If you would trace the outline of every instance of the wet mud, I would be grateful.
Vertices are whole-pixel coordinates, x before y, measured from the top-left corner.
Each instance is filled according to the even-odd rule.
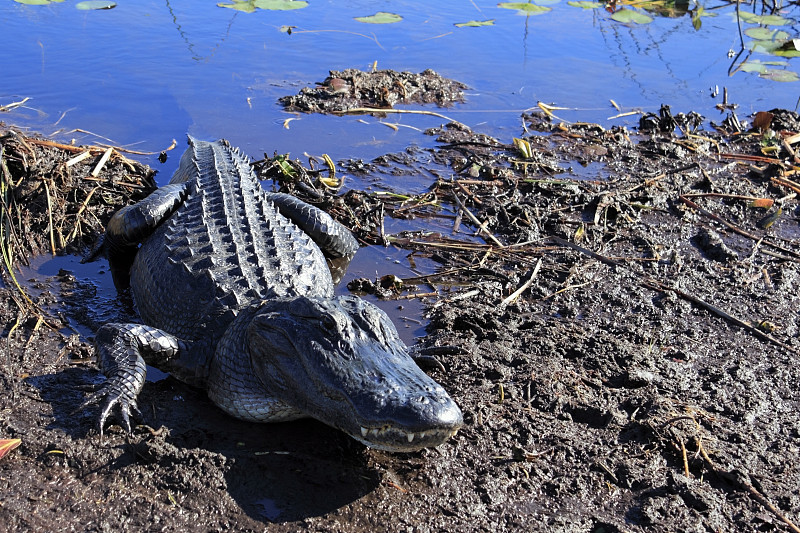
[[[101,377],[93,365],[89,332],[100,322],[130,310],[113,308],[101,316],[77,311],[92,305],[93,283],[68,271],[36,282],[29,309],[6,275],[0,294],[0,313],[7,340],[1,372],[0,438],[21,438],[22,445],[0,460],[0,523],[16,530],[115,530],[352,531],[791,531],[800,518],[798,333],[800,265],[795,140],[783,121],[760,131],[727,129],[728,121],[714,131],[693,130],[690,122],[643,131],[564,123],[545,113],[526,116],[520,141],[490,139],[456,123],[429,131],[439,142],[423,156],[441,177],[423,195],[330,190],[327,172],[293,172],[284,165],[262,161],[263,177],[326,208],[351,227],[364,244],[405,248],[411,260],[430,260],[440,268],[416,278],[365,281],[358,289],[381,286],[385,298],[425,298],[429,332],[417,348],[437,361],[426,370],[449,391],[465,412],[465,427],[443,446],[407,455],[374,451],[313,420],[263,426],[236,421],[219,412],[202,393],[170,378],[147,382],[139,402],[145,419],[130,438],[113,426],[101,443],[94,429],[95,411],[73,411]],[[412,151],[367,162],[341,162],[346,172],[371,174],[415,166],[416,153]],[[10,182],[45,179],[68,157],[38,151],[40,162],[53,161],[52,167],[9,166]],[[449,231],[392,233],[386,230],[391,216],[435,221]],[[106,207],[78,198],[103,221]],[[4,138],[5,159],[21,150]],[[95,228],[76,247],[88,248]],[[40,247],[50,242],[45,224]],[[47,214],[40,203],[31,217]]]

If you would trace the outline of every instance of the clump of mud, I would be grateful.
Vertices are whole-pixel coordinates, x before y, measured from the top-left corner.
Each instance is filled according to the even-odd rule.
[[[334,114],[357,110],[391,109],[400,104],[434,104],[444,106],[463,101],[463,91],[468,87],[459,82],[445,78],[429,69],[418,74],[388,70],[366,72],[355,69],[349,69],[342,71],[331,71],[326,79],[313,88],[305,87],[296,95],[283,97],[279,100],[288,111]]]

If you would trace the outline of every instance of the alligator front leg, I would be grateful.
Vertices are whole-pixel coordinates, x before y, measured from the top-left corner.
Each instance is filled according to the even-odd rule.
[[[334,219],[326,212],[302,201],[293,196],[282,193],[267,193],[268,199],[274,202],[280,213],[301,228],[320,248],[328,258],[351,258],[359,248],[359,244],[351,232],[343,225]]]
[[[119,324],[113,323],[102,326],[96,334],[95,343],[99,368],[108,379],[99,390],[87,399],[79,409],[83,409],[89,405],[101,403],[99,426],[101,437],[106,419],[113,410],[117,410],[126,431],[131,433],[130,414],[138,415],[137,398],[144,384],[146,375],[146,361],[157,366],[168,362],[177,356],[179,349],[179,342],[175,337],[155,328],[137,324]]]
[[[150,236],[161,223],[172,215],[185,199],[188,193],[188,184],[168,184],[156,190],[146,198],[137,203],[123,208],[116,212],[109,222],[101,244],[95,250],[93,257],[105,251],[116,286],[121,290],[129,286],[129,272],[140,243]]]

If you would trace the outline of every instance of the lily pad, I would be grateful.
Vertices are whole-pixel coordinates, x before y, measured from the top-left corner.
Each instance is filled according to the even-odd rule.
[[[15,2],[26,5],[47,5],[53,3],[60,3],[65,0],[14,0]]]
[[[763,27],[751,27],[744,30],[744,34],[758,41],[782,41],[789,38],[789,33],[782,30],[774,30]]]
[[[622,9],[611,15],[611,19],[623,23],[627,23],[646,24],[652,22],[653,18],[640,12],[628,9]]]
[[[238,0],[234,0],[234,2],[230,4],[220,3],[217,4],[218,7],[228,8],[247,13],[251,13],[255,12],[256,8],[254,4],[254,0],[244,1]]]
[[[360,17],[355,17],[355,20],[365,23],[376,24],[386,24],[399,22],[403,20],[402,16],[393,13],[385,12],[378,12],[375,14],[370,16]]]
[[[764,73],[768,71],[770,66],[786,66],[788,63],[784,61],[766,61],[754,60],[750,60],[740,65],[739,70],[746,72],[751,72]]]
[[[473,20],[468,22],[460,23],[453,24],[457,27],[472,27],[491,26],[495,24],[495,19],[491,19],[482,21]]]
[[[578,1],[570,1],[566,4],[573,7],[577,7],[585,9],[596,9],[602,7],[603,5],[602,3],[586,0],[582,0]]]
[[[111,9],[117,6],[116,2],[111,1],[99,0],[88,0],[76,3],[75,7],[80,10],[94,10]]]
[[[752,72],[761,73],[766,72],[768,68],[766,63],[764,63],[758,60],[749,60],[739,66],[739,70],[746,72]]]
[[[776,50],[781,46],[782,42],[778,42],[770,40],[754,40],[746,42],[746,47],[751,50],[760,52],[765,53],[771,53]]]
[[[530,3],[516,2],[505,2],[503,3],[498,3],[498,7],[508,9],[512,9],[524,12],[524,13],[533,15],[537,14],[541,14],[552,10],[552,8],[538,5]]]
[[[755,51],[783,57],[800,57],[800,39],[787,39],[778,41],[772,40],[754,40],[746,43],[748,49]]]
[[[255,0],[253,5],[257,8],[267,10],[293,10],[305,8],[309,5],[307,1],[301,0]]]
[[[761,24],[766,25],[781,26],[789,24],[791,20],[775,15],[757,15],[747,12],[740,12],[740,16],[741,20],[747,23]]]
[[[800,39],[788,39],[782,43],[778,48],[770,51],[771,54],[782,57],[800,57]]]
[[[777,70],[769,69],[764,72],[760,74],[760,77],[774,81],[783,82],[791,82],[800,80],[797,73],[787,70]]]

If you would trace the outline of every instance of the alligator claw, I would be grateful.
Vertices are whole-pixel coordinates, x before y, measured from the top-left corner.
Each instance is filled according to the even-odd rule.
[[[92,248],[86,256],[81,259],[80,263],[83,264],[89,263],[94,261],[105,254],[105,235],[101,235],[94,244]]]
[[[141,419],[142,415],[137,405],[135,398],[128,398],[122,393],[113,391],[110,387],[104,386],[98,391],[94,393],[81,404],[76,411],[82,410],[91,405],[101,404],[100,415],[98,421],[98,428],[100,436],[102,437],[105,424],[112,412],[116,411],[119,420],[126,433],[130,434],[132,431],[130,420],[132,414],[135,419]]]
[[[439,359],[432,355],[426,355],[412,354],[412,358],[419,367],[423,369],[428,369],[435,368],[441,370],[442,372],[446,372],[446,369]]]

